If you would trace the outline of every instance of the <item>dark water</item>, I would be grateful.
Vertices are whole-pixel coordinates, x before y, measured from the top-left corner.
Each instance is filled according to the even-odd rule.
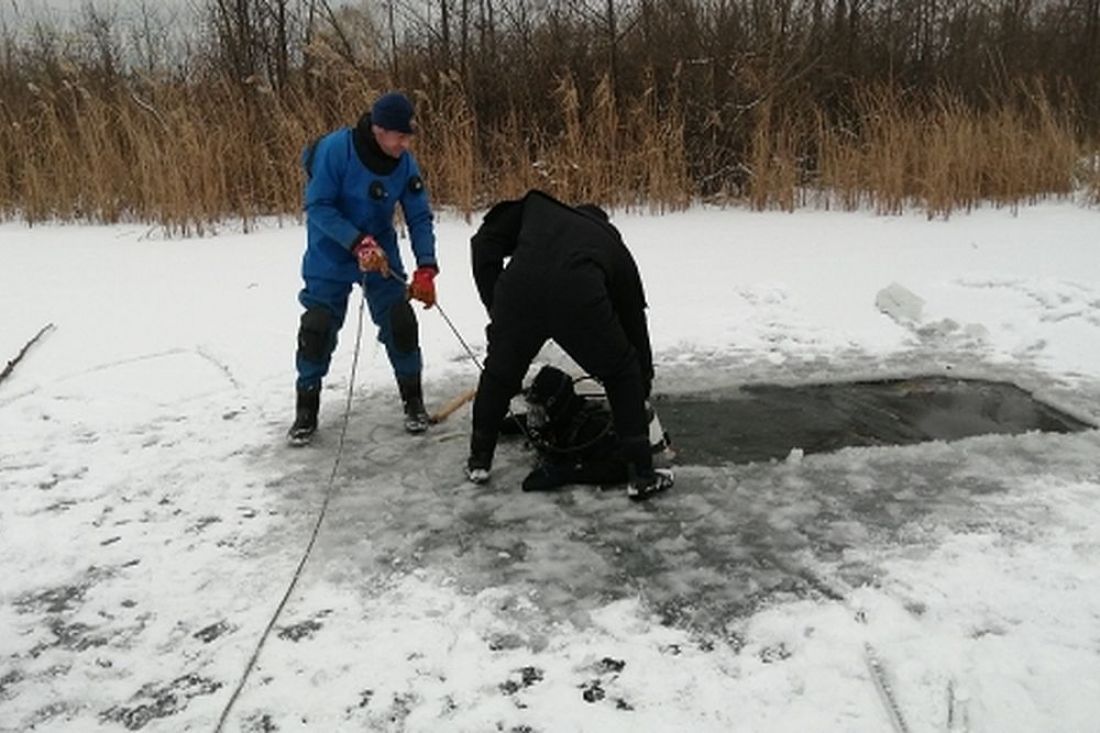
[[[1028,393],[1008,383],[937,377],[920,377],[901,380],[782,387],[765,385],[750,386],[736,392],[661,397],[655,402],[663,425],[671,435],[682,463],[707,466],[753,462],[786,457],[794,447],[813,454],[853,446],[904,445],[936,440],[951,440],[986,434],[1015,434],[1033,431],[1069,433],[1093,427],[1036,400]]]

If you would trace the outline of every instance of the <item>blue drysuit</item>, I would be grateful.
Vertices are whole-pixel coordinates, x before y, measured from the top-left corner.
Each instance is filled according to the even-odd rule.
[[[296,361],[298,389],[317,389],[328,370],[353,283],[364,283],[371,316],[398,380],[419,375],[422,367],[416,318],[406,296],[406,275],[398,245],[394,221],[395,206],[400,202],[417,267],[437,267],[432,213],[428,195],[414,157],[407,150],[396,160],[388,159],[389,172],[377,172],[361,158],[365,136],[370,135],[369,117],[356,128],[342,128],[321,138],[302,154],[308,180],[305,191],[308,240],[302,263],[303,286],[298,299],[306,310],[302,317]],[[351,247],[365,234],[371,234],[384,251],[392,273],[387,278],[375,272],[361,273]]]

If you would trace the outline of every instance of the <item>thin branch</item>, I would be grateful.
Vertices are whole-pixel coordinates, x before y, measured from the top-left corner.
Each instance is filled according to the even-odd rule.
[[[0,374],[0,382],[2,382],[11,374],[15,367],[22,359],[28,351],[41,337],[54,328],[54,323],[47,323],[33,338],[28,341],[14,358],[8,362],[4,370]]]

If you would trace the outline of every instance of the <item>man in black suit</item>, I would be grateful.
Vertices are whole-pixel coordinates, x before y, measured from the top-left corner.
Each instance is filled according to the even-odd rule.
[[[473,408],[473,429],[466,476],[477,484],[488,480],[501,425],[512,397],[518,393],[531,362],[548,339],[552,339],[586,372],[603,384],[628,470],[627,494],[633,499],[644,499],[673,485],[672,471],[652,467],[646,406],[653,379],[652,354],[645,314],[646,302],[639,272],[617,229],[609,223],[606,213],[592,205],[571,207],[542,192],[532,190],[520,199],[498,203],[489,211],[471,241],[473,274],[480,296],[489,313],[488,351]]]

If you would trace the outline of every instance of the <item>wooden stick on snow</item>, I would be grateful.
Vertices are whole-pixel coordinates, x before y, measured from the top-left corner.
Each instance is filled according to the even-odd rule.
[[[472,388],[456,396],[446,403],[436,412],[430,416],[430,422],[434,424],[441,422],[462,406],[473,399],[476,394],[476,388]]]
[[[11,374],[15,367],[22,359],[28,351],[40,338],[54,327],[54,323],[48,323],[31,339],[27,342],[13,359],[9,361],[4,369],[0,374],[0,383]]]

